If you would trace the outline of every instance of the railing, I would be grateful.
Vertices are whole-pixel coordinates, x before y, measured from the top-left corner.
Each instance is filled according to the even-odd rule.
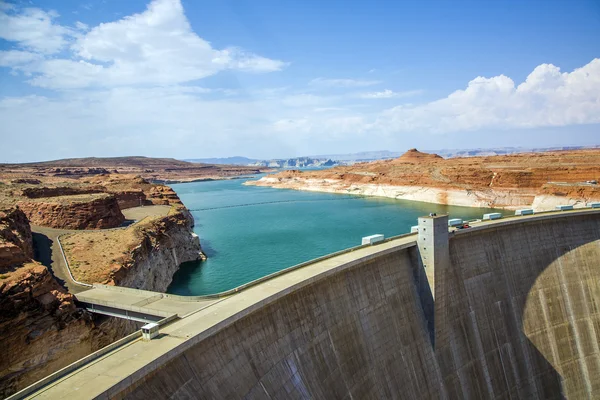
[[[22,399],[34,392],[65,376],[84,365],[89,363],[120,347],[132,342],[136,340],[142,336],[141,330],[136,330],[135,332],[120,339],[94,352],[55,372],[14,394],[4,400],[15,400]],[[163,319],[157,322],[161,326],[170,322],[178,317],[175,315]]]
[[[62,234],[57,237],[57,241],[64,261],[67,272],[69,276],[72,281],[73,282],[78,285],[88,287],[92,287],[93,285],[86,283],[77,281],[74,277],[70,268],[68,261],[61,243],[60,238],[65,234]]]

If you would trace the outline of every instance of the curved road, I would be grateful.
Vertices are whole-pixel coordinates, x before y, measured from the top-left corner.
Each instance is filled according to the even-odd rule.
[[[90,289],[89,287],[80,285],[74,282],[69,276],[64,259],[57,241],[58,236],[67,233],[83,232],[80,230],[76,230],[60,229],[31,225],[33,238],[35,259],[40,262],[48,268],[60,284],[67,289],[70,293],[75,294]],[[161,205],[137,207],[121,210],[127,220],[136,223],[145,217],[166,216],[170,210],[171,206]]]

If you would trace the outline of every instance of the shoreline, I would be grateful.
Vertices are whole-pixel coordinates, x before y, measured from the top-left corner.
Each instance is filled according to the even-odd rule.
[[[503,190],[486,189],[484,190],[448,189],[425,186],[410,186],[354,183],[348,183],[341,180],[330,179],[276,178],[266,176],[258,180],[244,182],[243,185],[249,186],[270,187],[276,189],[290,189],[294,190],[354,195],[372,197],[379,197],[444,205],[477,208],[493,208],[511,211],[524,208],[533,208],[537,211],[544,211],[553,210],[557,205],[570,204],[577,208],[585,207],[586,203],[583,199],[539,194],[532,190],[519,190],[515,189]]]

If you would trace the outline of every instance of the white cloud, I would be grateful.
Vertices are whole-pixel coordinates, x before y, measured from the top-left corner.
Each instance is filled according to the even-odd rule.
[[[376,85],[383,82],[376,80],[367,80],[345,79],[333,79],[317,78],[310,81],[309,84],[313,86],[330,87],[350,88],[355,87],[364,87]]]
[[[415,90],[400,92],[395,92],[386,88],[385,90],[378,92],[364,93],[359,95],[359,97],[367,99],[376,99],[389,98],[408,97],[420,94],[423,91],[419,90]]]
[[[75,25],[75,26],[78,30],[85,31],[89,30],[89,26],[86,24],[80,21],[77,21]]]
[[[40,54],[28,51],[12,50],[7,51],[0,51],[0,66],[9,67],[13,67],[21,65],[30,63],[39,60],[43,57]]]
[[[281,70],[287,63],[256,55],[233,47],[220,50],[212,47],[210,43],[198,36],[192,29],[185,15],[180,0],[154,0],[144,12],[126,17],[114,22],[100,24],[83,33],[79,33],[70,48],[72,53],[70,58],[53,58],[23,66],[17,69],[35,76],[29,81],[32,85],[54,89],[68,89],[90,87],[111,87],[143,84],[166,85],[198,80],[225,70],[238,70],[250,72],[269,72]],[[48,49],[55,51],[65,46],[64,36],[73,30],[52,24],[53,15],[36,9],[24,9],[21,14],[5,17],[10,19],[12,27],[18,25],[23,28],[15,32],[13,28],[0,30],[7,40],[14,41],[26,48],[45,45]],[[60,34],[51,35],[55,41],[41,42],[38,36],[45,32],[38,29],[40,21]],[[85,24],[79,22],[75,25],[80,31],[89,29]],[[27,22],[32,19],[38,25],[27,28]]]
[[[58,90],[47,96],[0,97],[0,135],[4,149],[0,161],[30,161],[50,158],[139,154],[151,156],[197,157],[242,154],[268,158],[290,154],[303,155],[372,145],[405,147],[407,141],[456,132],[480,132],[493,129],[532,128],[600,123],[600,58],[570,73],[550,64],[539,65],[520,85],[503,75],[488,78],[478,77],[448,96],[419,104],[402,104],[401,100],[421,92],[416,91],[398,92],[370,87],[384,83],[373,80],[316,78],[305,88],[294,87],[293,82],[277,82],[281,87],[245,87],[242,83],[235,89],[202,88],[195,80],[227,70],[258,72],[276,71],[286,66],[283,62],[267,58],[233,47],[217,49],[192,30],[179,0],[156,0],[145,11],[116,21],[89,27],[77,23],[75,29],[57,26],[55,14],[21,10],[0,4],[0,12],[21,24],[20,33],[10,33],[16,48],[0,52],[0,65],[8,67],[32,84]],[[50,33],[48,42],[26,32],[23,21],[29,21]],[[388,98],[401,105],[387,109],[377,99]]]
[[[64,48],[68,43],[67,38],[73,34],[72,29],[58,25],[54,21],[59,15],[52,11],[46,12],[37,8],[27,8],[19,10],[12,6],[0,3],[4,5],[0,9],[0,38],[8,41],[15,42],[24,49],[47,54],[52,54],[57,52]]]
[[[410,106],[400,106],[384,111],[377,120],[376,127],[388,132],[421,131],[440,133],[476,130],[486,128],[512,128],[551,127],[584,124],[600,123],[600,59],[594,59],[588,64],[569,73],[560,71],[559,67],[549,64],[543,64],[535,68],[523,83],[516,86],[512,79],[503,75],[490,78],[478,77],[469,82],[466,89],[456,91],[445,98],[425,104]]]

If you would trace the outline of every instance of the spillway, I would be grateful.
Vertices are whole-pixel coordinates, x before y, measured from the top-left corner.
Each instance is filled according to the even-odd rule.
[[[422,235],[413,235],[322,260],[250,287],[165,328],[161,337],[149,342],[138,341],[100,361],[88,369],[89,382],[76,372],[44,391],[34,393],[31,397],[47,398],[89,396],[136,399],[148,398],[263,399],[469,399],[518,398],[525,399],[600,398],[600,211],[575,211],[489,222],[449,235],[446,261],[423,265],[423,248],[417,245]]]

